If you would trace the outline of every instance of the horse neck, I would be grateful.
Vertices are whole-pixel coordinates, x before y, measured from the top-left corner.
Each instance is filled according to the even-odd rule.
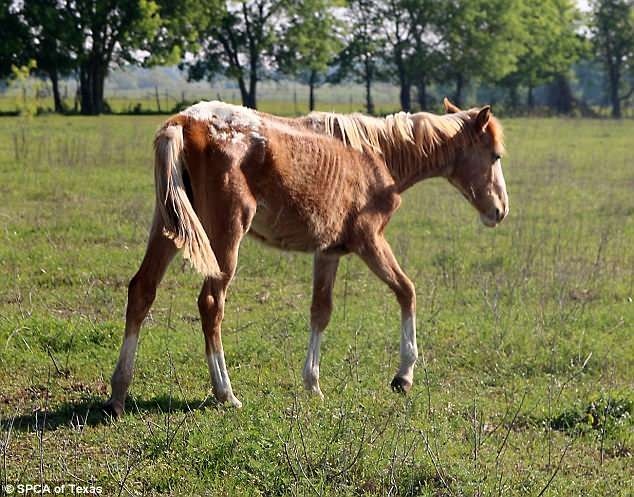
[[[404,139],[396,141],[392,140],[382,143],[381,150],[388,168],[396,183],[398,191],[404,191],[420,181],[433,177],[446,176],[449,170],[455,161],[456,155],[466,142],[462,131],[451,136],[441,133],[436,134],[433,142],[427,145],[413,142]]]

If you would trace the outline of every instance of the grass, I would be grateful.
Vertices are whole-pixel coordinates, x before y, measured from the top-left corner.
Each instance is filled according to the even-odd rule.
[[[127,283],[142,259],[152,208],[151,137],[161,117],[50,118],[0,118],[0,484],[67,483],[101,485],[104,495],[496,495],[627,496],[632,488],[634,325],[634,170],[631,150],[632,122],[565,120],[505,120],[509,154],[505,164],[512,213],[501,227],[491,231],[477,224],[475,212],[442,180],[426,182],[410,190],[387,232],[398,258],[417,285],[420,362],[413,391],[407,398],[392,393],[388,386],[397,364],[399,313],[394,297],[356,258],[343,260],[335,292],[335,312],[324,339],[321,370],[324,403],[302,392],[301,367],[308,338],[311,256],[273,251],[248,238],[242,246],[238,272],[227,302],[224,341],[233,387],[245,407],[238,411],[215,405],[211,399],[196,300],[201,280],[178,259],[171,265],[143,331],[127,415],[113,423],[100,412],[121,339]]]

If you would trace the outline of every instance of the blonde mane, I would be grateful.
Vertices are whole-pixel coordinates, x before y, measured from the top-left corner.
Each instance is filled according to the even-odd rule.
[[[440,115],[423,112],[412,114],[404,112],[389,115],[383,118],[378,118],[356,113],[347,115],[334,113],[313,112],[308,117],[313,126],[320,127],[322,132],[339,139],[347,146],[360,151],[367,149],[390,158],[398,158],[400,167],[408,169],[416,165],[420,167],[422,161],[428,166],[442,166],[452,160],[457,149],[472,143],[478,139],[478,135],[472,126],[467,125],[471,118],[472,110]],[[504,150],[502,127],[496,119],[492,117],[487,128],[495,149],[501,155]]]
[[[413,123],[409,113],[401,112],[393,114],[381,119],[357,113],[347,115],[334,113],[312,112],[309,117],[315,121],[323,123],[325,133],[331,136],[340,138],[344,144],[362,152],[365,146],[380,153],[386,142],[397,143],[414,143],[414,136]]]

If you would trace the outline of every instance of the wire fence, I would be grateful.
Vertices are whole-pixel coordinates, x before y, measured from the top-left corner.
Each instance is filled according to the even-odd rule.
[[[233,82],[221,81],[213,84],[203,83],[158,84],[142,88],[121,88],[108,83],[104,92],[108,109],[114,113],[132,114],[171,113],[176,112],[188,104],[202,100],[220,100],[230,103],[241,104],[240,91]],[[264,81],[259,84],[257,93],[258,109],[282,115],[300,115],[308,112],[309,87],[299,82],[283,80],[279,81]],[[49,82],[33,79],[18,87],[14,86],[0,90],[0,114],[14,114],[23,113],[40,114],[53,112],[54,106],[52,88]],[[366,109],[365,88],[359,84],[345,84],[335,85],[325,84],[316,88],[316,110],[351,113]],[[371,90],[376,114],[386,114],[400,110],[398,86],[385,83],[376,83]],[[70,80],[61,82],[60,93],[64,108],[71,112],[79,112],[80,104],[76,83]],[[441,98],[448,92],[437,89],[430,89],[429,103],[440,111]],[[598,117],[611,117],[611,108],[607,105],[595,105],[590,108]],[[634,106],[623,106],[622,113],[624,118],[634,118]],[[544,107],[535,109],[535,115],[550,115],[551,111]],[[467,96],[466,101],[476,102],[476,88]],[[416,100],[412,99],[413,110],[418,110]]]

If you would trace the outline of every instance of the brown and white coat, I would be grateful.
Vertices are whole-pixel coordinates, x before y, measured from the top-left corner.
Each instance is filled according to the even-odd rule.
[[[445,176],[478,210],[484,223],[493,227],[508,214],[508,201],[500,161],[503,150],[501,127],[488,107],[462,111],[445,100],[447,115],[400,113],[382,118],[364,116],[317,113],[294,119],[279,117],[220,102],[201,102],[168,119],[155,137],[155,174],[157,205],[144,261],[130,283],[124,341],[112,381],[112,395],[107,406],[116,414],[121,414],[131,379],[140,326],[154,299],[158,284],[178,249],[205,278],[198,300],[213,390],[218,401],[241,406],[233,392],[226,367],[221,338],[221,325],[227,288],[235,272],[240,242],[247,233],[276,248],[314,253],[314,272],[309,345],[303,373],[304,386],[322,397],[319,381],[320,338],[331,317],[332,292],[340,256],[356,253],[395,294],[402,310],[400,365],[391,385],[395,391],[408,391],[413,383],[413,371],[418,355],[415,326],[416,296],[414,286],[399,266],[382,232],[401,202],[401,192],[417,182],[433,176]]]

